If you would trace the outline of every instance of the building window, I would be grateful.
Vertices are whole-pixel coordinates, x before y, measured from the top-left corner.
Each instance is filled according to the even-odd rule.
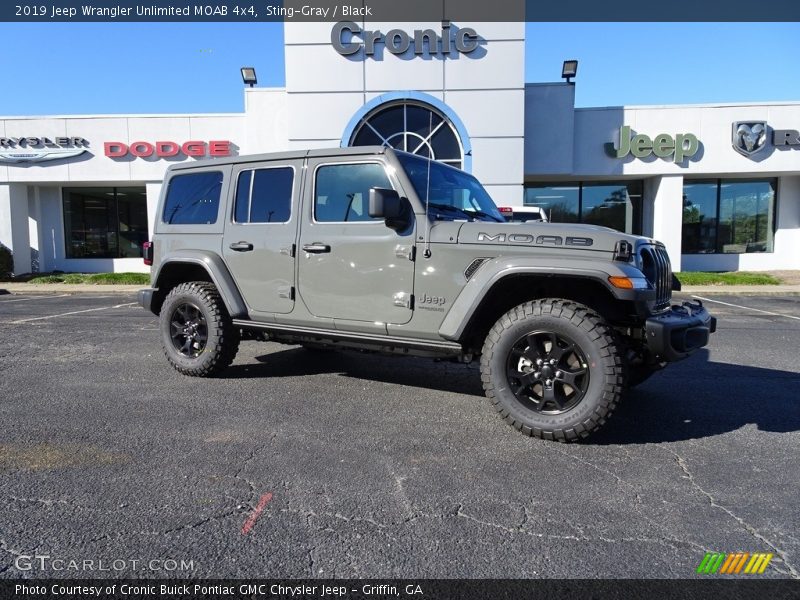
[[[146,193],[145,188],[91,187],[93,188],[63,188],[63,198],[66,250],[66,258],[136,258],[142,256],[141,246],[148,238],[148,227]]]
[[[399,102],[384,104],[366,115],[358,124],[354,130],[350,146],[378,145],[387,146],[436,160],[461,168],[463,163],[463,148],[456,129],[446,116],[434,108],[424,103],[417,101],[404,100]]]
[[[583,223],[599,225],[634,234],[640,234],[642,229],[642,181],[632,181],[628,182],[594,182],[526,184],[524,202],[525,206],[533,206],[541,208],[551,222]]]
[[[236,223],[284,223],[290,221],[294,169],[283,167],[242,171],[239,175],[238,179],[234,213]]]
[[[202,171],[195,173],[174,176],[169,180],[166,198],[164,205],[163,218],[164,223],[181,225],[190,224],[203,225],[215,223],[217,219],[223,176],[222,172],[216,171]]]
[[[771,179],[753,180],[687,180],[684,185],[683,202],[682,252],[686,254],[736,253],[772,252],[774,239],[776,180]]]

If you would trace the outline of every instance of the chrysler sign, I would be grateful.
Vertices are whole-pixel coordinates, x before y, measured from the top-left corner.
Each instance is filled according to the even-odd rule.
[[[75,157],[87,151],[88,141],[82,137],[75,137],[57,136],[51,137],[30,136],[26,137],[0,137],[0,163],[32,163],[50,161]]]
[[[440,34],[431,29],[419,29],[410,34],[400,29],[391,29],[385,34],[378,30],[365,30],[355,22],[346,21],[335,24],[331,33],[331,43],[336,51],[343,56],[355,55],[363,48],[365,56],[375,56],[377,44],[383,44],[389,53],[401,56],[411,49],[416,56],[431,55],[448,55],[454,52],[468,54],[476,50],[479,44],[479,37],[474,29],[467,27],[453,30],[447,20],[443,22]]]

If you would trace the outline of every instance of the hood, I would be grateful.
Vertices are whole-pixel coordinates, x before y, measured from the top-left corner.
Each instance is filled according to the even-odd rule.
[[[463,223],[459,231],[458,240],[459,244],[499,245],[521,247],[533,247],[566,248],[613,252],[616,245],[620,240],[626,240],[634,247],[652,241],[642,237],[624,233],[605,227],[593,225],[569,223],[518,222],[500,223],[475,221]]]

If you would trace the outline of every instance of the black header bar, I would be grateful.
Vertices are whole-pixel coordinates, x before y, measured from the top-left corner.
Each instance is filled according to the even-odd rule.
[[[300,600],[459,600],[620,600],[654,599],[665,600],[757,600],[778,600],[796,598],[800,588],[798,580],[733,579],[718,579],[670,580],[554,580],[403,580],[397,579],[375,580],[321,580],[315,579],[273,580],[255,579],[251,580],[195,579],[191,580],[29,579],[0,581],[0,598],[58,599],[77,598],[95,598],[129,600],[187,600],[197,598]]]
[[[0,3],[0,21],[7,22],[333,22],[341,21],[436,22],[441,20],[491,22],[659,22],[701,22],[800,21],[800,2],[793,0],[674,0],[643,2],[639,0],[558,0],[424,0],[210,0],[206,2],[194,0],[6,0]]]

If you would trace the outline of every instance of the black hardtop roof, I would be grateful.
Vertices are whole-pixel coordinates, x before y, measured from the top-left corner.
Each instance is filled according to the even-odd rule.
[[[387,153],[387,148],[382,146],[359,146],[354,147],[319,149],[290,151],[245,155],[240,155],[221,158],[215,158],[177,164],[169,166],[169,171],[188,169],[193,169],[232,164],[239,164],[253,162],[292,160],[307,158],[351,156],[377,155]]]

